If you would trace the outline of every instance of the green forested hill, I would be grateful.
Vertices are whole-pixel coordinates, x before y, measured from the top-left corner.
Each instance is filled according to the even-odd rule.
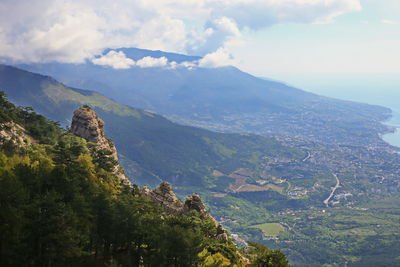
[[[10,100],[19,105],[32,107],[37,111],[53,120],[58,121],[63,125],[68,125],[73,110],[84,103],[91,106],[105,122],[105,132],[114,142],[121,157],[121,161],[128,175],[138,184],[148,184],[153,186],[164,180],[172,182],[176,185],[202,187],[212,187],[216,185],[210,176],[213,169],[220,169],[224,172],[230,173],[240,168],[254,166],[260,154],[266,156],[270,155],[294,158],[302,158],[305,153],[297,149],[285,147],[272,138],[234,134],[221,134],[198,128],[178,125],[158,115],[122,105],[95,92],[69,88],[49,77],[24,71],[13,67],[1,65],[0,70],[0,90],[5,91]]]
[[[137,187],[125,187],[104,164],[109,158],[99,158],[102,154],[92,152],[94,148],[89,146],[85,140],[67,133],[52,122],[30,110],[16,107],[0,95],[0,266],[158,266],[245,266],[246,262],[243,256],[251,260],[255,266],[265,266],[266,261],[271,266],[289,266],[284,256],[280,251],[272,251],[261,245],[255,244],[242,252],[229,240],[225,241],[214,238],[217,228],[210,218],[194,211],[179,215],[170,215],[150,201],[139,196]]]
[[[74,109],[83,104],[90,105],[105,122],[106,136],[112,138],[118,150],[120,159],[128,176],[137,184],[156,186],[163,180],[169,181],[180,196],[198,192],[208,205],[213,216],[241,238],[258,241],[275,248],[282,248],[292,263],[301,266],[321,266],[326,263],[335,266],[361,266],[366,262],[384,266],[396,266],[399,262],[399,228],[400,156],[395,148],[383,147],[348,145],[335,146],[281,137],[277,140],[253,135],[225,134],[175,124],[158,115],[119,104],[110,99],[91,91],[69,88],[49,77],[6,66],[0,66],[0,89],[6,92],[12,102],[26,106],[33,106],[36,111],[58,121],[64,126],[68,125]],[[42,142],[52,145],[53,135],[46,123],[34,123],[25,127],[38,131],[32,143]],[[336,183],[335,174],[340,180],[340,185],[330,199],[328,199]],[[30,122],[33,116],[30,112],[23,121]]]

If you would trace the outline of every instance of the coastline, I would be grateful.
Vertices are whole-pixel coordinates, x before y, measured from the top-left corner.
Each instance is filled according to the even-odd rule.
[[[396,116],[396,112],[392,110],[392,113],[390,117],[386,120],[382,122],[382,123],[390,129],[390,132],[384,133],[380,135],[381,139],[390,145],[395,147],[400,148],[400,117],[399,118]]]

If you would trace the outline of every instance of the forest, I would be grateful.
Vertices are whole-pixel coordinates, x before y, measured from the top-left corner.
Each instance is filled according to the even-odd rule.
[[[238,248],[231,239],[226,241],[214,238],[217,228],[210,218],[194,211],[177,215],[169,214],[159,206],[147,199],[140,196],[138,186],[128,186],[121,184],[113,172],[116,162],[107,157],[107,153],[99,153],[97,147],[83,139],[71,134],[56,123],[36,113],[30,108],[17,107],[8,101],[4,93],[0,92],[0,266],[208,266],[290,266],[284,254],[278,250],[272,250],[262,245],[250,242],[245,248]]]

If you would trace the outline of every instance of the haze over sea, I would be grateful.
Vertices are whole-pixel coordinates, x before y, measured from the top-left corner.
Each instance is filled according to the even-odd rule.
[[[384,140],[393,145],[400,147],[400,75],[395,73],[392,74],[348,73],[343,74],[339,73],[332,74],[320,73],[299,73],[295,74],[279,73],[269,75],[270,78],[278,80],[302,89],[311,92],[326,96],[347,100],[355,101],[384,106],[393,109],[393,117],[386,123],[399,128],[394,134],[388,134],[383,136]]]

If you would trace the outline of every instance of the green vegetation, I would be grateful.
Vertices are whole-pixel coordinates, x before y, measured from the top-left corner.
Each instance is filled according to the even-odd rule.
[[[240,251],[231,240],[226,241],[216,239],[217,228],[210,218],[194,211],[180,215],[170,215],[150,201],[139,196],[137,187],[128,187],[121,184],[112,172],[115,162],[81,138],[66,133],[52,122],[28,109],[18,108],[8,102],[1,93],[0,98],[2,124],[12,122],[17,123],[41,142],[24,146],[6,146],[0,141],[0,266],[170,266],[245,266],[244,256],[254,259],[254,266],[288,266],[283,254],[254,244],[253,249]],[[266,259],[273,265],[261,263]],[[49,129],[50,133],[45,133],[42,129]]]
[[[4,92],[0,91],[0,123],[4,123],[10,121],[19,124],[23,124],[25,129],[29,131],[30,136],[42,143],[49,144],[54,143],[56,138],[61,134],[62,130],[57,123],[48,120],[42,116],[37,114],[30,108],[17,108],[11,103],[6,100]],[[3,124],[3,128],[5,127]]]
[[[232,231],[242,233],[247,239],[254,240],[269,246],[281,249],[295,266],[321,266],[325,263],[340,266],[386,266],[395,266],[399,265],[400,232],[399,227],[400,218],[399,199],[391,198],[390,206],[396,203],[397,207],[386,211],[369,209],[368,210],[343,208],[311,208],[306,210],[284,209],[279,212],[269,211],[266,215],[242,217],[240,203],[238,211],[229,214],[231,220],[226,223]],[[258,204],[250,203],[249,211],[254,212],[261,211]],[[219,209],[213,208],[212,213],[216,216],[227,214]],[[284,224],[285,231],[281,231],[282,227],[278,224]],[[381,202],[375,205],[383,205],[386,201]],[[280,223],[264,223],[273,221]],[[265,217],[264,221],[259,217]]]
[[[75,109],[84,104],[90,105],[105,122],[105,133],[114,141],[127,175],[134,178],[136,184],[155,186],[164,180],[187,187],[192,186],[203,189],[215,187],[218,182],[212,179],[208,179],[212,170],[217,168],[226,173],[230,173],[241,167],[245,168],[249,167],[256,168],[261,156],[279,156],[293,158],[304,158],[305,152],[299,149],[284,146],[273,138],[269,138],[252,135],[228,134],[215,133],[207,130],[175,124],[161,116],[120,104],[95,92],[70,88],[47,76],[35,74],[12,67],[0,65],[0,88],[5,91],[11,100],[18,105],[31,106],[39,113],[66,126],[69,122]]]
[[[179,196],[183,197],[197,191],[208,205],[210,212],[230,230],[246,240],[255,240],[275,248],[281,248],[293,264],[317,266],[328,264],[339,266],[366,266],[369,261],[377,266],[398,266],[400,206],[399,194],[400,156],[396,153],[388,153],[370,148],[370,144],[357,145],[359,138],[350,146],[332,146],[301,140],[281,139],[250,135],[216,133],[202,129],[175,124],[158,115],[121,105],[97,93],[67,87],[48,77],[5,66],[0,66],[0,88],[5,90],[12,101],[18,105],[33,106],[35,111],[68,126],[73,110],[84,103],[90,105],[105,122],[105,133],[114,140],[119,154],[119,158],[127,174],[136,184],[155,186],[165,179],[171,183]],[[36,137],[31,142],[37,147],[36,143],[47,144],[51,147],[57,144],[63,131],[53,122],[38,122],[43,119],[37,116],[30,110],[12,112],[8,104],[3,101],[0,106],[2,116],[10,118],[32,129],[30,135]],[[272,222],[280,223],[286,230],[276,235],[277,240],[264,236],[261,230],[251,226]],[[226,263],[220,254],[210,255],[205,251],[200,251],[201,257],[210,264],[217,262]],[[333,172],[340,177],[340,187],[333,196],[327,208],[323,201],[328,197],[336,183]],[[105,171],[110,170],[109,166],[91,153],[92,163],[101,165]],[[375,130],[369,131],[373,126],[359,128],[363,134],[375,135]],[[3,145],[3,151],[16,151],[11,146]],[[53,159],[53,154],[50,149],[45,155]],[[212,175],[217,170],[223,174]]]
[[[231,157],[234,153],[235,155],[236,151],[228,148],[221,144],[207,137],[203,137],[204,141],[209,145],[210,145],[214,148],[215,152],[226,157]]]
[[[83,90],[71,89],[61,84],[51,81],[43,84],[43,92],[52,100],[57,103],[68,101],[83,104],[87,104],[93,107],[96,107],[104,110],[108,112],[112,112],[120,116],[133,116],[139,119],[141,118],[142,114],[138,111],[121,104],[119,104],[97,93],[92,92],[91,91],[89,95],[88,92]]]
[[[362,207],[348,207],[339,205],[332,207],[318,206],[318,202],[314,201],[312,194],[309,199],[295,199],[287,200],[279,194],[267,194],[267,192],[253,192],[246,195],[228,193],[224,196],[216,197],[212,194],[203,194],[203,198],[209,203],[213,203],[209,209],[214,216],[224,221],[224,225],[232,232],[239,233],[242,238],[259,242],[273,248],[279,248],[287,255],[291,263],[296,266],[321,266],[328,263],[334,266],[392,266],[400,265],[399,257],[400,239],[400,199],[396,197],[391,197],[387,199],[364,201]],[[284,232],[280,226],[277,225],[283,225]],[[320,204],[324,198],[320,198]],[[306,204],[300,206],[301,202]]]
[[[290,267],[286,258],[282,252],[278,250],[274,251],[260,244],[258,244],[254,242],[249,242],[250,248],[250,256],[253,252],[252,262],[253,261],[256,266],[262,266],[264,267],[275,266]]]
[[[263,223],[265,224],[260,224],[252,226],[251,228],[254,228],[262,230],[264,235],[267,236],[271,236],[275,237],[285,230],[283,226],[281,224],[277,223]]]

